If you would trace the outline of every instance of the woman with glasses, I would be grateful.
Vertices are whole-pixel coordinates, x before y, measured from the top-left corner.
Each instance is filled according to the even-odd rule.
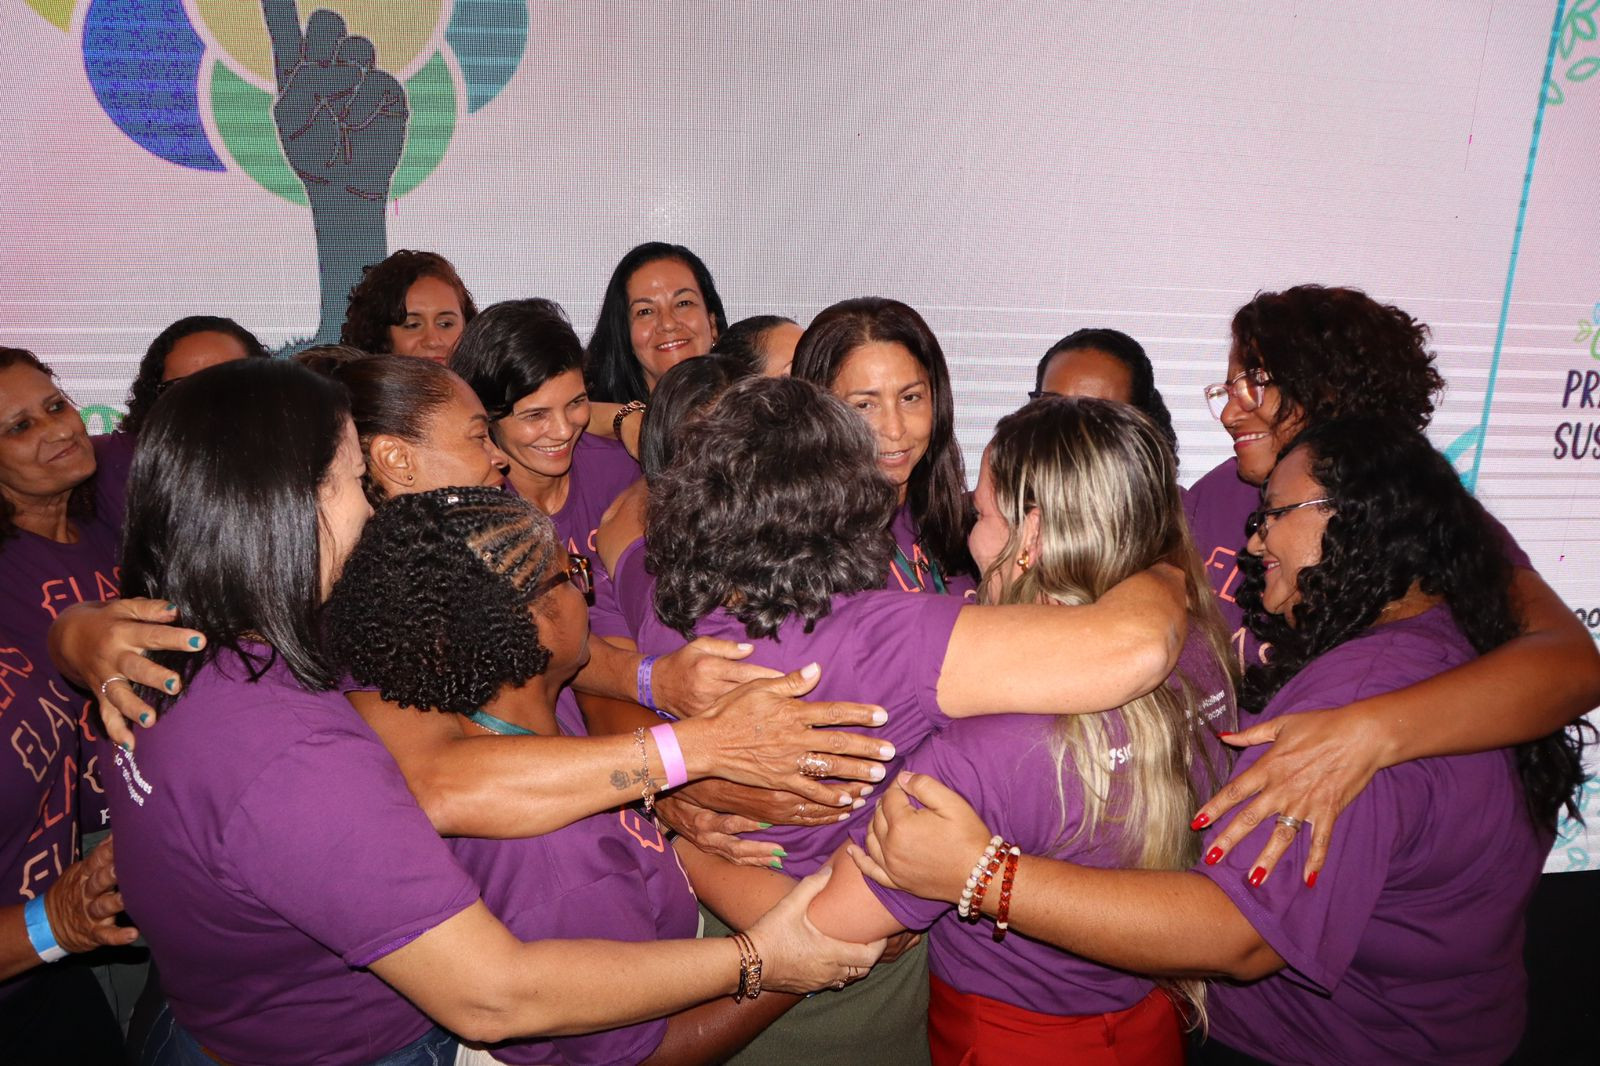
[[[118,433],[136,435],[159,395],[174,382],[209,366],[244,358],[266,358],[269,354],[254,334],[229,317],[197,315],[182,318],[168,326],[152,341],[140,363],[126,399],[128,413],[118,425]]]
[[[823,310],[800,337],[790,373],[830,391],[859,413],[871,428],[877,443],[879,468],[895,487],[898,503],[890,528],[895,546],[885,588],[975,597],[972,562],[964,540],[971,512],[960,449],[955,437],[952,388],[943,352],[931,329],[916,311],[903,303],[880,297],[865,297],[839,302]]]
[[[1289,878],[1265,883],[1265,869],[1241,857],[1257,849],[1304,859],[1311,827],[1286,813],[1253,829],[1242,848],[1225,853],[1207,838],[1203,859],[1185,872],[1095,869],[1048,854],[1019,859],[1005,916],[1013,930],[1119,969],[1169,978],[1212,977],[1205,1005],[1210,1039],[1198,1049],[1200,1063],[1502,1063],[1517,1044],[1525,1014],[1521,919],[1564,804],[1569,809],[1582,776],[1575,739],[1559,733],[1516,748],[1408,762],[1382,771],[1345,811],[1325,869],[1306,887]],[[1252,527],[1240,596],[1252,627],[1274,642],[1274,658],[1246,673],[1239,704],[1272,724],[1417,684],[1504,646],[1519,634],[1512,571],[1496,526],[1420,432],[1391,422],[1334,421],[1308,427],[1271,471]],[[992,831],[962,798],[930,777],[916,776],[882,800],[860,865],[876,882],[919,896],[954,903]],[[977,909],[995,918],[1003,904],[991,888]],[[1454,708],[1434,705],[1429,713],[1449,719]],[[1251,748],[1240,757],[1246,767],[1261,753]]]

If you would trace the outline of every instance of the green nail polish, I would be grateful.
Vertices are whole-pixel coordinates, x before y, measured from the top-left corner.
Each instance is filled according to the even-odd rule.
[[[772,828],[772,823],[764,822],[758,822],[758,826],[763,830]]]
[[[165,609],[169,611],[174,611],[178,609],[175,603],[169,601],[165,605]]]
[[[176,678],[169,678],[164,683],[165,689],[170,693],[175,692],[177,683]]]
[[[150,717],[148,713],[140,713],[139,720],[142,725],[147,725]]]
[[[783,867],[783,864],[781,860],[777,858],[773,858],[768,864],[771,868],[782,871]]]
[[[199,636],[193,636],[188,639],[188,646],[192,649],[198,650],[201,647],[202,641]]]
[[[772,848],[772,853],[775,857],[782,858],[786,858],[787,854],[786,850],[780,846]]]

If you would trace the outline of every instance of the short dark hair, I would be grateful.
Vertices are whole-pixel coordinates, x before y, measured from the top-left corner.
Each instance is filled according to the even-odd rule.
[[[178,319],[155,337],[142,358],[126,399],[128,411],[117,427],[120,432],[136,434],[148,417],[149,412],[162,390],[166,359],[178,342],[197,333],[214,332],[231,336],[244,348],[247,358],[267,358],[270,354],[254,334],[231,318],[207,315],[197,315]]]
[[[89,519],[95,516],[95,477],[92,475],[72,491],[68,499],[68,516],[75,519]],[[0,346],[0,371],[16,365],[24,365],[38,371],[59,384],[56,374],[51,367],[43,362],[31,350]],[[0,494],[0,544],[15,535],[14,508],[10,501]]]
[[[702,617],[726,605],[751,637],[772,636],[790,616],[800,616],[808,628],[831,611],[830,597],[882,586],[893,548],[887,529],[895,511],[896,493],[877,465],[876,445],[864,421],[834,396],[801,379],[749,377],[729,387],[710,414],[685,426],[678,435],[676,461],[650,481],[645,565],[656,577],[656,612],[664,623],[688,637]]]
[[[1040,360],[1037,367],[1034,391],[1042,393],[1047,370],[1055,357],[1063,353],[1086,349],[1104,352],[1126,367],[1130,371],[1131,391],[1130,404],[1148,416],[1165,437],[1175,457],[1178,451],[1178,440],[1169,410],[1160,391],[1155,385],[1153,366],[1142,345],[1134,338],[1123,332],[1108,328],[1083,328],[1070,334],[1055,343]]]
[[[483,310],[463,332],[448,365],[478,395],[492,423],[509,416],[516,403],[562,373],[583,367],[583,348],[561,305],[546,299],[520,299],[497,303]]]
[[[1242,369],[1264,369],[1281,396],[1288,414],[1298,412],[1308,425],[1341,418],[1383,418],[1417,430],[1427,427],[1445,383],[1435,366],[1435,355],[1428,347],[1430,328],[1398,307],[1380,303],[1359,289],[1305,284],[1278,292],[1262,292],[1236,312],[1230,329]]]
[[[800,338],[791,373],[797,377],[830,389],[848,357],[860,346],[874,342],[900,343],[928,373],[935,417],[927,452],[912,471],[907,487],[907,505],[917,525],[921,546],[946,575],[971,574],[974,569],[966,544],[970,512],[962,455],[955,435],[952,385],[944,354],[933,332],[917,311],[900,301],[879,297],[862,297],[833,304],[818,315]]]
[[[1275,648],[1270,663],[1248,669],[1240,690],[1240,707],[1256,713],[1309,662],[1361,634],[1377,621],[1383,609],[1417,583],[1425,594],[1440,597],[1473,647],[1482,654],[1517,636],[1522,628],[1511,599],[1512,570],[1502,542],[1483,507],[1462,484],[1454,469],[1419,430],[1387,418],[1314,421],[1282,451],[1284,457],[1301,448],[1309,453],[1310,471],[1333,510],[1322,538],[1320,562],[1298,572],[1294,624],[1263,609],[1264,567],[1259,557],[1245,552],[1238,559],[1244,579],[1237,595],[1251,630]],[[1583,778],[1577,738],[1564,730],[1516,750],[1529,812],[1538,824],[1551,825],[1563,803],[1573,811],[1572,794]]]
[[[372,353],[390,353],[394,350],[388,330],[405,322],[405,297],[411,286],[423,277],[431,277],[443,282],[455,290],[462,309],[463,324],[470,323],[478,312],[471,295],[450,260],[434,252],[401,249],[380,262],[364,267],[362,279],[352,288],[340,338],[341,343]]]
[[[719,354],[737,360],[746,367],[750,373],[763,374],[766,368],[766,355],[764,347],[769,334],[780,325],[799,325],[793,319],[775,314],[764,314],[746,318],[734,323],[720,333],[716,342],[712,347],[711,354]]]
[[[445,367],[430,360],[387,354],[361,357],[326,357],[317,359],[313,369],[343,386],[349,397],[349,408],[365,458],[372,440],[379,435],[391,435],[415,444],[425,442],[427,425],[434,412],[454,398],[456,376]],[[386,497],[374,479],[369,476],[363,478],[364,490],[374,507]]]
[[[662,260],[676,260],[688,267],[694,275],[710,317],[719,333],[727,328],[726,313],[710,272],[702,260],[687,247],[663,242],[647,242],[632,248],[618,263],[607,284],[595,328],[585,355],[585,378],[591,399],[611,403],[625,403],[648,398],[649,390],[632,345],[627,283],[636,271],[647,264]]]
[[[468,714],[483,707],[505,686],[517,686],[547,670],[550,654],[529,611],[530,596],[558,556],[557,536],[548,518],[526,501],[496,488],[463,487],[400,495],[379,506],[343,568],[326,610],[330,653],[357,681],[377,686],[383,698],[406,706]]]
[[[660,378],[644,416],[640,439],[640,464],[647,481],[670,465],[676,450],[676,437],[685,425],[715,404],[725,391],[740,379],[758,375],[743,362],[723,355],[714,354],[705,357],[685,360],[672,367]]]
[[[322,596],[319,560],[320,490],[349,421],[348,401],[342,387],[291,361],[251,359],[218,365],[181,380],[166,392],[141,433],[129,480],[121,577],[124,596],[160,598],[176,603],[185,625],[205,633],[207,647],[198,655],[161,651],[151,656],[186,680],[225,649],[239,655],[246,641],[263,640],[307,690],[326,690],[336,677],[321,647],[319,620]],[[257,677],[271,662],[254,665]]]

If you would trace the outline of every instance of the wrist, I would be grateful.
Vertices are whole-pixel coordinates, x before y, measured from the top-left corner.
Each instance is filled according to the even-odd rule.
[[[67,951],[58,944],[54,928],[49,916],[45,896],[37,896],[24,904],[24,917],[27,935],[34,951],[43,963],[52,963],[66,956]]]
[[[1352,738],[1367,753],[1375,771],[1392,767],[1419,757],[1408,750],[1410,734],[1406,727],[1407,718],[1402,707],[1389,708],[1382,696],[1348,705],[1343,712],[1350,726]]]
[[[717,769],[716,757],[717,747],[714,732],[717,720],[706,718],[679,719],[673,726],[682,754],[688,778],[692,781],[714,776]]]

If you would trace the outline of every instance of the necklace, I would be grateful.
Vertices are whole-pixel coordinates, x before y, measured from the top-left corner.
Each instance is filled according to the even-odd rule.
[[[529,736],[538,735],[535,731],[504,720],[480,709],[470,713],[466,717],[471,721],[497,735],[510,736]]]

